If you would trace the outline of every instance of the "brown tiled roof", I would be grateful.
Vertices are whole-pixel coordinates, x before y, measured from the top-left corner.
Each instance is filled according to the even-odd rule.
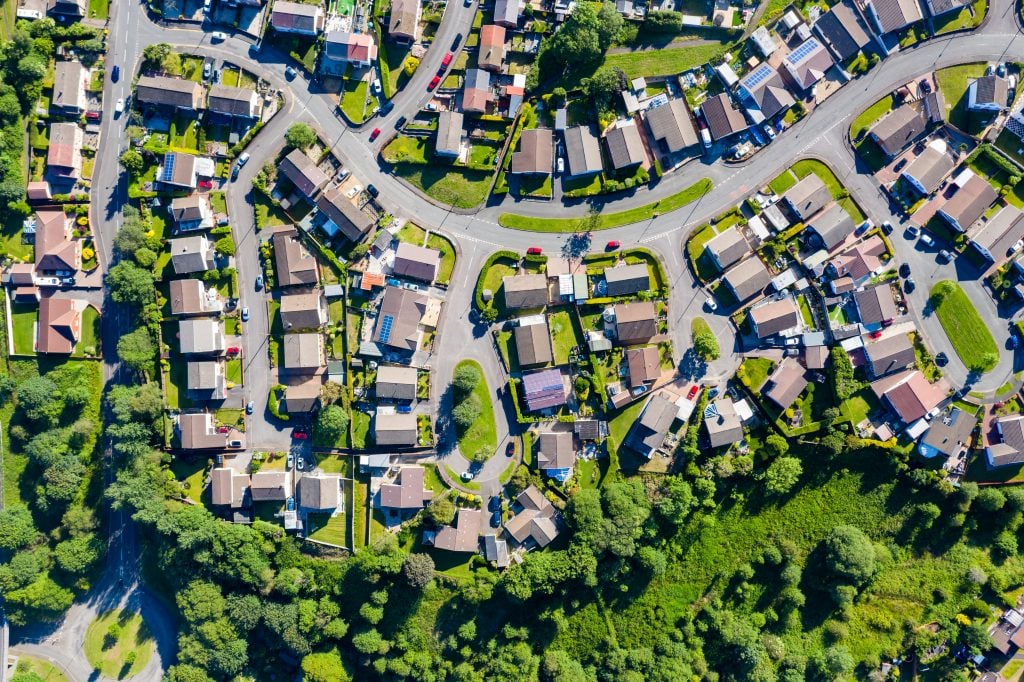
[[[291,496],[292,489],[291,474],[287,471],[261,471],[251,475],[250,486],[250,493],[254,502],[265,501],[283,501]]]
[[[373,338],[374,342],[383,344],[406,351],[416,351],[418,346],[418,326],[427,308],[427,299],[421,294],[404,289],[388,286],[385,290],[384,296],[379,312]]]
[[[520,325],[515,328],[514,335],[517,357],[521,366],[530,367],[549,363],[553,361],[553,355],[548,325],[546,321],[542,324]]]
[[[708,434],[711,447],[715,448],[739,442],[743,437],[742,423],[736,413],[733,401],[728,398],[721,398],[713,403],[717,413],[704,419],[705,428]]]
[[[927,127],[927,119],[919,109],[909,104],[904,104],[889,112],[871,127],[870,133],[884,153],[890,157],[894,156],[923,133]]]
[[[721,93],[707,100],[701,104],[701,110],[705,118],[713,140],[717,141],[746,129],[747,125],[746,120],[742,112],[734,106],[728,95]]]
[[[375,441],[378,446],[416,446],[418,435],[416,414],[382,414],[378,412],[375,418],[374,430],[375,436]]]
[[[513,153],[511,163],[511,172],[515,174],[551,174],[552,170],[553,146],[553,137],[550,129],[536,128],[522,131],[519,142],[519,150]]]
[[[480,68],[499,71],[501,68],[505,52],[505,27],[489,24],[480,28],[479,35],[479,42],[478,63]]]
[[[419,11],[419,0],[393,0],[391,4],[388,34],[393,38],[404,38],[415,40],[419,33],[417,18]]]
[[[783,198],[800,220],[806,220],[829,204],[832,200],[831,193],[821,178],[816,173],[810,173],[785,192]]]
[[[539,434],[538,455],[538,467],[541,471],[548,469],[567,469],[575,465],[576,457],[572,432],[568,431],[560,431],[556,432],[543,432]]]
[[[412,400],[416,399],[418,374],[416,367],[406,366],[383,365],[378,368],[375,387],[377,399],[404,400]]]
[[[955,221],[959,228],[965,231],[973,225],[998,198],[998,193],[990,183],[979,175],[972,175],[940,209],[939,213],[951,222]]]
[[[296,333],[294,334],[285,334],[283,342],[284,368],[289,371],[307,372],[323,366],[322,338],[319,333]]]
[[[300,479],[298,485],[298,505],[306,509],[325,510],[333,510],[341,505],[341,477],[336,475],[314,474],[307,474]]]
[[[878,324],[887,320],[891,320],[898,316],[899,312],[894,301],[889,283],[883,283],[855,292],[854,297],[860,320],[864,324]]]
[[[658,333],[657,326],[657,314],[653,303],[649,301],[642,301],[615,305],[616,329],[619,342],[624,345],[648,341]]]
[[[212,504],[229,506],[233,508],[238,508],[242,506],[245,491],[249,486],[250,478],[247,474],[242,474],[229,467],[217,467],[211,471],[211,492]]]
[[[779,300],[756,306],[750,310],[749,317],[755,326],[758,338],[764,338],[796,326],[800,323],[800,314],[794,300],[788,296]]]
[[[38,272],[50,272],[62,270],[77,271],[79,260],[79,241],[69,239],[68,218],[62,209],[42,209],[36,212],[35,267]]]
[[[380,486],[380,503],[382,507],[390,509],[420,509],[432,498],[433,492],[424,488],[425,470],[419,466],[403,466],[395,483],[385,483]]]
[[[867,0],[866,4],[871,6],[875,10],[882,32],[887,33],[900,29],[924,18],[917,0]]]
[[[136,89],[136,98],[140,103],[198,110],[203,108],[203,88],[199,83],[186,79],[158,76],[141,76],[138,81]]]
[[[502,284],[503,294],[506,307],[514,309],[544,307],[548,302],[548,289],[547,278],[541,274],[523,274],[519,275],[512,275],[503,277]]]
[[[371,218],[348,198],[344,196],[340,186],[334,186],[323,192],[316,200],[316,206],[341,232],[344,237],[353,242],[359,242],[364,236],[375,224]]]
[[[81,63],[74,61],[58,61],[55,66],[52,102],[52,106],[71,111],[78,111],[84,108],[86,103],[85,82],[85,71]]]
[[[617,170],[623,169],[643,162],[645,158],[644,148],[636,125],[629,121],[629,123],[617,125],[605,133],[605,140],[612,167]]]
[[[213,449],[222,449],[226,447],[227,441],[227,436],[216,431],[213,424],[212,415],[208,413],[192,413],[179,415],[179,428],[182,448],[186,450]]]
[[[928,194],[934,192],[948,173],[952,171],[955,165],[954,160],[944,148],[940,149],[933,145],[928,145],[924,151],[909,164],[903,171],[903,175],[911,177],[919,183]]]
[[[724,282],[729,286],[738,301],[743,302],[757,294],[762,293],[771,281],[771,277],[761,260],[756,255],[750,257],[728,270],[723,277]]]
[[[802,393],[808,383],[805,377],[805,370],[796,360],[786,357],[769,378],[766,387],[762,387],[762,393],[774,402],[780,408],[784,410],[790,407]]]
[[[652,289],[650,276],[647,264],[643,263],[626,264],[622,263],[605,269],[603,273],[608,287],[607,296],[625,296]]]
[[[81,170],[82,162],[81,150],[83,139],[82,129],[74,123],[53,123],[50,127],[50,137],[47,155],[47,167],[50,172],[57,175],[67,175],[77,177]]]
[[[715,236],[706,243],[705,249],[714,259],[721,268],[725,269],[737,262],[749,251],[749,246],[739,230],[734,227],[730,227]]]
[[[322,7],[303,3],[290,2],[283,0],[274,0],[271,18],[271,24],[274,28],[285,31],[292,31],[313,34],[320,32],[324,26],[324,17]]]
[[[843,60],[848,59],[870,43],[871,38],[860,22],[852,2],[844,1],[833,6],[830,11],[822,15],[815,24],[814,27],[832,47]]]
[[[81,315],[74,299],[48,297],[40,300],[36,351],[40,353],[48,353],[69,354],[73,352],[76,344],[81,335]]]
[[[319,280],[317,261],[301,242],[296,231],[284,231],[276,233],[273,237],[273,245],[278,282],[281,286],[310,285],[316,284]]]
[[[205,289],[203,283],[197,279],[177,279],[171,281],[169,287],[169,295],[172,315],[185,315],[200,314],[206,312],[206,308],[204,304],[205,296]]]
[[[400,242],[396,251],[393,266],[394,274],[432,283],[436,275],[441,259],[441,254],[438,250],[404,242]]]
[[[293,149],[280,162],[279,169],[295,186],[305,197],[312,198],[328,182],[329,178],[303,150]]]
[[[217,113],[246,117],[254,117],[258,115],[259,109],[259,97],[254,90],[247,88],[226,86],[221,84],[213,84],[210,89],[208,100],[208,110]]]
[[[943,378],[931,385],[920,371],[912,370],[897,383],[885,392],[884,396],[895,411],[905,423],[909,424],[925,416],[928,412],[936,407],[947,397],[948,385]]]
[[[668,153],[676,153],[699,143],[698,132],[694,126],[685,100],[680,98],[672,99],[667,103],[646,111],[646,121],[651,134],[651,138]]]
[[[434,540],[434,548],[450,551],[476,553],[479,547],[479,535],[482,524],[483,511],[476,509],[463,509],[458,510],[455,526],[444,526],[438,530]]]
[[[648,382],[656,381],[661,376],[660,357],[659,347],[653,346],[647,346],[642,348],[629,349],[626,353],[626,358],[630,387],[635,388],[643,385]]]

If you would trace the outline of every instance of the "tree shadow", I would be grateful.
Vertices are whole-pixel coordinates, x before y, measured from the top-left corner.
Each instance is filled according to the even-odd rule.
[[[689,380],[695,380],[705,375],[708,369],[708,363],[699,357],[696,353],[694,349],[690,346],[683,355],[678,366],[678,369],[681,376]]]

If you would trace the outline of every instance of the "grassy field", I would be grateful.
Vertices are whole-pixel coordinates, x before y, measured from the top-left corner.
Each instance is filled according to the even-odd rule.
[[[207,460],[200,458],[186,460],[180,457],[175,457],[172,461],[171,468],[176,480],[185,484],[185,496],[197,504],[203,504],[204,481],[207,469]]]
[[[14,352],[19,355],[34,355],[35,328],[38,318],[38,307],[33,305],[12,303],[11,307],[13,332]]]
[[[137,674],[146,667],[154,651],[154,642],[139,614],[117,609],[103,614],[89,625],[86,634],[84,646],[85,655],[90,664],[103,675],[110,678],[121,678]],[[109,627],[116,623],[120,626],[120,634],[109,643]],[[125,659],[129,652],[135,652],[135,662],[129,666],[125,664]]]
[[[396,174],[439,202],[459,208],[473,208],[484,202],[488,194],[492,176],[488,172],[457,169],[447,166],[442,166],[415,164],[397,164]]]
[[[967,108],[967,89],[969,81],[984,75],[987,63],[977,62],[938,70],[935,75],[942,95],[949,111],[947,120],[962,131],[969,132],[970,118]]]
[[[491,396],[486,379],[479,364],[471,360],[464,360],[456,366],[456,372],[460,368],[466,366],[474,368],[479,374],[480,380],[473,392],[480,402],[481,410],[480,415],[474,424],[464,431],[460,431],[458,435],[458,448],[465,457],[470,458],[477,456],[481,459],[491,456],[497,448],[497,436],[495,419]]]
[[[350,121],[357,124],[362,123],[365,119],[367,85],[366,81],[360,80],[358,81],[346,80],[344,89],[340,105],[341,110]]]
[[[568,363],[570,352],[573,347],[582,345],[583,341],[577,334],[571,317],[568,311],[560,310],[551,314],[548,320],[551,334],[554,359],[555,364],[560,365]]]
[[[34,682],[67,682],[67,677],[53,665],[46,661],[21,654],[18,654],[18,663],[15,669],[16,676],[11,679],[22,679],[19,675],[34,675],[35,677],[26,678]]]
[[[622,54],[611,54],[604,59],[604,66],[621,68],[630,79],[642,76],[674,75],[694,67],[702,65],[719,56],[726,50],[726,44],[705,44],[689,46],[684,45],[662,49],[640,51]]]
[[[866,109],[853,120],[850,129],[850,138],[856,140],[861,134],[866,133],[868,129],[886,113],[893,108],[894,100],[892,95],[888,95]]]
[[[597,213],[579,218],[536,218],[509,213],[500,214],[499,223],[504,227],[527,231],[553,233],[560,233],[609,229],[641,222],[681,208],[701,198],[713,188],[712,181],[705,178],[680,192],[667,198],[628,210],[611,213]]]
[[[81,317],[81,335],[79,340],[74,349],[73,356],[78,357],[89,357],[96,356],[100,349],[100,333],[101,325],[100,314],[93,306],[89,305],[83,311]]]
[[[974,307],[967,295],[959,285],[951,280],[945,280],[936,284],[931,291],[931,302],[935,308],[935,312],[956,353],[968,368],[984,372],[993,368],[998,362],[998,348],[984,321]],[[942,296],[937,295],[942,288],[950,288],[949,292]]]

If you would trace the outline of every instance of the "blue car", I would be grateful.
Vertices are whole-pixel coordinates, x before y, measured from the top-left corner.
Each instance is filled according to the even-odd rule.
[[[111,78],[113,82],[118,82],[120,75],[120,68],[117,64],[112,68]]]
[[[495,496],[490,499],[488,503],[488,510],[492,512],[500,511],[501,507],[500,497]]]
[[[294,497],[289,497],[287,501],[287,511],[295,511],[296,507],[295,501]]]
[[[501,525],[502,517],[500,510],[494,512],[491,517],[490,523],[493,528],[497,528]]]

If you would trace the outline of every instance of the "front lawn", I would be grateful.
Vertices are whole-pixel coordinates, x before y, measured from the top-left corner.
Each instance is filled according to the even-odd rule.
[[[434,146],[428,138],[397,135],[381,150],[381,156],[385,162],[394,164],[405,163],[414,163],[427,164],[431,162],[434,150]]]
[[[741,366],[742,374],[746,381],[746,385],[753,391],[758,392],[766,381],[768,377],[775,367],[775,363],[766,358],[756,357],[751,357],[744,360]]]
[[[280,207],[276,206],[264,195],[260,192],[254,190],[253,194],[254,198],[255,216],[256,224],[258,229],[288,224],[290,221],[288,217]]]
[[[583,344],[582,338],[577,334],[573,319],[567,310],[560,310],[549,315],[548,321],[551,335],[554,360],[556,365],[562,365],[568,363],[571,350],[575,347]]]
[[[448,239],[436,233],[431,233],[428,238],[426,244],[428,248],[436,249],[441,252],[441,261],[438,268],[438,272],[435,280],[437,284],[448,284],[455,266],[456,258],[454,247]]]
[[[154,651],[154,641],[141,617],[138,613],[118,609],[105,612],[89,625],[85,635],[84,650],[87,660],[102,676],[118,679],[138,674],[146,667]],[[128,663],[129,654],[134,654],[134,662]],[[117,628],[110,628],[116,624]]]
[[[816,174],[828,188],[832,196],[850,215],[857,224],[863,222],[866,217],[863,212],[850,196],[847,190],[827,165],[815,159],[802,159],[794,164],[792,169],[797,178],[802,179],[811,174]]]
[[[81,315],[81,335],[79,340],[74,349],[73,356],[78,357],[92,357],[97,356],[100,348],[100,330],[101,326],[100,315],[96,308],[91,305],[87,305]]]
[[[472,425],[465,429],[457,429],[459,451],[468,459],[477,458],[481,460],[485,459],[493,454],[497,448],[497,436],[495,419],[491,396],[486,379],[479,364],[472,360],[464,360],[455,367],[456,372],[463,367],[472,367],[479,373],[479,381],[473,392],[480,404],[480,415]]]
[[[356,124],[361,124],[366,118],[365,114],[367,99],[367,83],[363,80],[355,81],[346,79],[342,95],[340,107],[342,111],[349,120]]]
[[[856,140],[863,134],[867,132],[870,127],[887,113],[893,109],[894,101],[893,96],[890,94],[875,103],[866,109],[853,120],[850,129],[850,139]]]
[[[236,357],[226,361],[225,370],[225,376],[227,381],[236,385],[242,385],[243,379],[242,362],[240,358]]]
[[[995,367],[999,359],[998,348],[984,321],[962,288],[953,280],[942,280],[932,288],[930,301],[940,322],[956,353],[967,367],[973,371],[985,372]]]
[[[49,662],[19,653],[17,657],[18,662],[14,671],[16,674],[10,679],[15,680],[25,679],[31,682],[68,682],[68,678],[53,665]],[[23,678],[22,675],[31,676]]]
[[[445,165],[430,165],[407,163],[400,163],[395,166],[395,173],[400,177],[439,202],[459,208],[469,209],[480,205],[487,197],[491,183],[491,173],[464,169],[458,169]]]
[[[958,12],[949,12],[938,17],[933,20],[935,35],[940,35],[960,30],[969,29],[979,26],[984,19],[986,11],[986,0],[976,0],[971,8],[964,7]]]
[[[109,0],[89,0],[89,17],[105,21],[108,17],[109,7]]]
[[[965,132],[970,132],[970,117],[967,107],[967,90],[969,81],[983,76],[987,65],[983,62],[977,62],[941,69],[936,72],[936,79],[946,105],[949,109],[948,120],[951,124]]]

